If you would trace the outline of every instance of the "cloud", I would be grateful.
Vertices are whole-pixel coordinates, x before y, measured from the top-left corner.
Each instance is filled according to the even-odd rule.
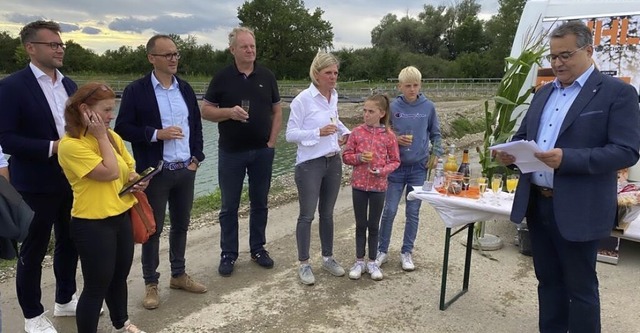
[[[80,26],[76,25],[77,24],[72,24],[59,22],[60,27],[62,32],[71,32],[75,31],[80,30]]]
[[[35,15],[27,15],[16,13],[11,13],[7,15],[5,15],[5,16],[9,22],[24,24],[39,20],[44,20],[45,18],[41,16]]]
[[[108,26],[108,28],[115,31],[141,33],[146,30],[152,30],[159,33],[188,34],[195,32],[201,32],[210,31],[218,27],[228,25],[230,22],[218,21],[215,25],[210,18],[198,15],[163,15],[148,19],[142,19],[133,17],[119,18],[114,19]]]
[[[84,27],[82,30],[83,33],[91,35],[97,35],[101,33],[101,29],[90,27]]]

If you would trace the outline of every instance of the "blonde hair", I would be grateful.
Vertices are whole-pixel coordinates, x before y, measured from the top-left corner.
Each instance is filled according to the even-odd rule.
[[[416,82],[420,83],[422,79],[422,77],[421,73],[416,67],[412,66],[408,66],[408,67],[403,68],[400,72],[398,76],[399,83],[411,83]]]
[[[254,31],[246,27],[236,27],[230,32],[228,36],[229,42],[229,47],[234,46],[238,34],[241,33],[249,33],[254,39],[255,41],[255,36]]]
[[[339,66],[339,61],[333,54],[325,52],[320,51],[316,55],[313,60],[310,67],[309,75],[311,80],[316,87],[318,84],[316,77],[322,70],[330,66],[335,65]]]

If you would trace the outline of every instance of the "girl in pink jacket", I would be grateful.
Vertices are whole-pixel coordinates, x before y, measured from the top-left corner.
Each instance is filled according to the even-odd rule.
[[[352,130],[342,155],[344,163],[354,166],[351,180],[353,204],[356,223],[356,261],[349,273],[350,279],[359,279],[364,272],[370,273],[372,280],[381,280],[384,276],[375,261],[377,250],[379,222],[384,204],[385,194],[387,187],[387,176],[400,165],[398,146],[395,135],[389,128],[389,100],[386,96],[378,94],[368,97],[365,101],[363,111],[364,123]],[[365,246],[368,240],[368,261],[365,265]]]

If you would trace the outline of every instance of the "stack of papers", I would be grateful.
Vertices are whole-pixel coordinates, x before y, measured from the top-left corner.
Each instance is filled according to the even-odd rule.
[[[534,153],[543,151],[534,140],[521,140],[495,145],[488,148],[491,150],[496,150],[505,152],[515,157],[515,163],[523,174],[537,171],[544,171],[551,172],[554,170],[542,162],[534,156]]]

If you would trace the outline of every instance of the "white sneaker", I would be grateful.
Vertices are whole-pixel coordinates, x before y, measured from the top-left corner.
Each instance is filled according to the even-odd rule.
[[[370,275],[372,280],[379,281],[383,279],[383,274],[381,270],[375,261],[369,261],[367,264],[367,271]]]
[[[76,310],[78,303],[78,298],[76,294],[73,294],[71,301],[65,304],[55,303],[54,308],[54,317],[67,317],[76,315]],[[100,308],[100,315],[104,314],[104,308]]]
[[[54,327],[52,323],[46,316],[47,310],[40,315],[36,317],[29,319],[25,319],[25,324],[24,328],[25,332],[30,333],[57,333],[57,331]]]
[[[415,266],[413,262],[411,252],[406,252],[408,253],[401,253],[401,255],[402,269],[406,271],[411,271],[415,270]]]
[[[357,260],[354,264],[350,270],[349,274],[349,278],[355,280],[360,279],[360,278],[362,274],[365,270],[365,264],[363,260]]]
[[[387,253],[378,251],[377,254],[375,261],[378,266],[379,267],[380,267],[385,263],[388,261],[388,257]]]

